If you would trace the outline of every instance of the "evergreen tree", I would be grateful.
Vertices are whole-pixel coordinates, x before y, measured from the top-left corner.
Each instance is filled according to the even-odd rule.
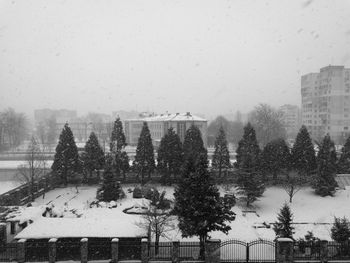
[[[186,132],[183,145],[183,156],[184,160],[187,160],[192,159],[195,163],[199,156],[203,154],[207,157],[207,150],[205,149],[201,134],[199,128],[194,125],[191,125],[191,126]]]
[[[151,137],[150,131],[148,127],[147,122],[144,122],[140,136],[138,140],[138,143],[136,151],[135,159],[133,163],[133,164],[135,168],[138,172],[138,174],[141,174],[141,182],[143,185],[144,181],[144,176],[147,172],[149,179],[151,174],[154,170],[155,169],[154,150]]]
[[[293,219],[293,215],[289,206],[286,202],[281,209],[279,214],[278,215],[277,219],[278,221],[274,223],[274,228],[273,228],[276,234],[276,237],[289,238],[293,239],[293,233],[294,227],[292,227]]]
[[[330,138],[328,133],[324,138],[320,146],[317,157],[317,173],[314,178],[313,185],[316,193],[322,196],[333,195],[335,188],[337,184],[335,180],[336,168],[336,161],[337,161],[335,148],[334,143]]]
[[[289,148],[286,143],[283,139],[276,139],[268,143],[267,143],[262,152],[261,157],[261,167],[264,173],[273,173],[273,180],[276,185],[277,179],[278,173],[284,170],[288,170],[290,167],[290,153]]]
[[[315,171],[317,167],[316,162],[315,151],[309,134],[306,127],[303,125],[299,131],[296,138],[295,142],[291,151],[292,164],[293,168],[299,172],[299,174],[303,176],[310,175]]]
[[[338,173],[343,174],[349,174],[350,172],[350,137],[348,137],[344,146],[342,149],[342,152],[337,165]]]
[[[253,127],[252,127],[250,123],[249,123],[244,127],[244,131],[243,138],[239,141],[238,146],[236,153],[236,162],[237,168],[238,168],[245,172],[254,172],[258,170],[259,168],[259,157],[260,151],[256,137],[255,131]]]
[[[115,120],[111,136],[110,143],[110,152],[117,152],[122,150],[127,145],[122,123],[119,117]]]
[[[64,185],[68,185],[68,176],[75,172],[79,172],[81,167],[80,166],[78,151],[74,138],[73,134],[70,128],[66,122],[60,135],[58,144],[56,148],[56,152],[54,157],[54,161],[51,168],[56,173],[62,178]]]
[[[92,176],[92,172],[96,170],[102,169],[104,164],[105,159],[103,150],[101,146],[99,144],[98,139],[94,132],[91,132],[91,133],[87,142],[86,143],[84,150],[83,158],[83,165],[85,169],[89,172],[90,176],[91,178]]]
[[[129,162],[129,158],[126,152],[127,151],[119,151],[116,153],[114,167],[122,173],[123,175],[124,181],[126,178],[126,172],[128,172],[130,168]]]
[[[172,128],[172,126],[161,140],[160,145],[158,151],[157,165],[157,169],[161,172],[165,180],[168,182],[172,174],[175,180],[176,175],[180,173],[180,169],[182,165],[182,156],[183,158],[182,149],[182,145],[179,137]]]
[[[125,148],[127,145],[122,123],[119,117],[118,117],[114,123],[113,130],[112,129],[110,148],[110,152],[114,154],[114,156],[115,162],[113,162],[113,166],[114,170],[121,172],[123,175],[124,181],[126,176],[126,172],[128,172],[130,167],[129,164],[129,158],[125,150]]]
[[[221,126],[218,134],[215,141],[215,150],[213,156],[212,162],[212,166],[213,168],[218,170],[219,172],[218,176],[221,177],[222,168],[223,169],[227,169],[231,167],[230,158],[227,142],[225,133],[223,127]]]
[[[113,158],[111,155],[107,155],[106,159],[103,176],[103,182],[102,186],[97,192],[97,199],[101,201],[109,202],[114,200],[115,201],[124,197],[125,195],[121,187],[119,182],[116,181],[113,172]]]
[[[261,177],[258,173],[254,172],[249,172],[239,171],[239,172],[237,180],[238,194],[241,196],[240,199],[245,202],[247,207],[248,207],[255,201],[259,199],[263,194],[265,190],[265,186],[262,181]]]
[[[204,244],[208,237],[208,233],[212,231],[221,231],[227,234],[231,227],[225,223],[235,219],[235,215],[231,210],[232,207],[221,198],[219,191],[215,185],[207,169],[208,167],[208,162],[206,153],[201,153],[195,161],[191,158],[185,160],[185,168],[180,182],[176,188],[174,195],[175,199],[174,214],[178,216],[179,221],[178,226],[182,233],[183,237],[199,236],[201,246],[200,253],[202,259],[204,255]]]
[[[348,241],[350,237],[350,224],[348,220],[344,217],[345,218],[340,218],[334,217],[334,221],[333,225],[331,229],[331,238],[337,242],[342,243]]]

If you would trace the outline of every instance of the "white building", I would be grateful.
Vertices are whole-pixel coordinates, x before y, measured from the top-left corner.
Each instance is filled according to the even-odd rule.
[[[171,126],[174,130],[179,136],[181,141],[183,142],[187,129],[194,125],[200,129],[205,148],[207,144],[207,120],[193,115],[189,112],[186,113],[164,114],[147,117],[139,119],[134,119],[126,120],[124,126],[127,143],[130,145],[137,145],[140,134],[143,126],[143,122],[147,122],[150,131],[154,146],[158,146],[162,137],[163,137]]]

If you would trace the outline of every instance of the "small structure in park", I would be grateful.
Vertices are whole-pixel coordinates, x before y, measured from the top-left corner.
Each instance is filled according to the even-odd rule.
[[[349,190],[350,188],[350,174],[337,174],[335,178],[335,179],[337,183],[339,188],[344,189],[344,190],[348,188]]]
[[[26,258],[33,260],[37,260],[40,255],[38,248],[42,248],[43,252],[43,256],[47,255],[48,243],[50,239],[57,239],[56,245],[57,247],[57,260],[79,259],[81,251],[80,248],[82,239],[88,239],[88,252],[90,260],[97,259],[102,259],[103,257],[110,258],[111,252],[111,243],[113,238],[118,238],[119,242],[119,255],[120,259],[137,259],[141,257],[141,240],[148,237],[146,230],[140,228],[129,218],[125,220],[106,219],[102,218],[98,219],[80,218],[42,218],[29,225],[18,234],[15,238],[19,240],[26,239]]]

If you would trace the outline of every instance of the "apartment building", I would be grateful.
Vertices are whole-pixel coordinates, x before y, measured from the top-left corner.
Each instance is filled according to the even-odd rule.
[[[181,141],[183,142],[187,130],[191,125],[195,125],[200,129],[205,147],[206,147],[207,137],[207,120],[193,115],[189,112],[185,113],[165,114],[147,117],[139,119],[134,119],[126,120],[124,126],[126,138],[128,144],[133,146],[137,145],[140,134],[143,126],[143,122],[147,122],[151,135],[154,146],[159,146],[160,141],[170,127],[173,127],[174,131],[179,135]]]
[[[302,116],[302,124],[306,126],[313,139],[321,140],[325,134],[329,133],[336,144],[343,144],[346,139],[350,134],[350,69],[343,66],[329,66],[321,68],[319,73],[310,73],[302,76],[301,79]]]
[[[295,105],[285,104],[286,105],[282,105],[279,109],[283,114],[283,121],[286,131],[288,140],[289,139],[295,139],[296,136],[301,126],[301,111],[299,107]]]

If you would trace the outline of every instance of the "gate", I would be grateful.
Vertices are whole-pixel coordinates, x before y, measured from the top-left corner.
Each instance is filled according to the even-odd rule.
[[[275,263],[275,244],[273,241],[260,239],[252,241],[248,243],[240,240],[230,239],[232,240],[227,240],[221,243],[220,248],[220,261],[223,263],[256,263],[260,262],[269,263]]]

